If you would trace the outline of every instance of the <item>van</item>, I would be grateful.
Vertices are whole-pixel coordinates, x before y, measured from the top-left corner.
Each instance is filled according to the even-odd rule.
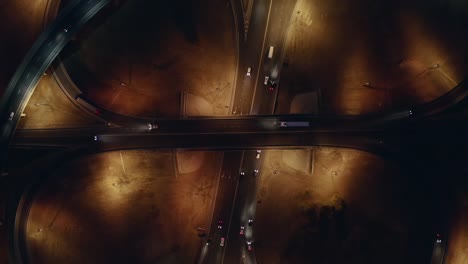
[[[268,53],[268,57],[270,60],[273,56],[274,51],[274,47],[272,46],[270,46],[269,49]]]

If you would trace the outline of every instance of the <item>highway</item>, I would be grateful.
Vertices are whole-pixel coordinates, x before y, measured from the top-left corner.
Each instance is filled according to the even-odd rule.
[[[447,243],[445,237],[441,235],[441,237],[436,237],[434,241],[433,251],[431,259],[431,264],[443,264],[445,255],[446,245]]]
[[[445,95],[429,103],[409,109],[402,109],[395,112],[363,116],[317,116],[307,115],[273,116],[276,98],[280,83],[272,92],[263,84],[265,76],[269,76],[279,83],[285,36],[295,1],[255,0],[246,40],[243,29],[239,26],[239,60],[236,79],[236,88],[231,108],[233,117],[215,118],[150,119],[124,116],[99,108],[99,116],[103,121],[103,127],[75,129],[21,130],[14,134],[21,115],[40,78],[73,35],[111,0],[77,0],[71,2],[39,38],[29,52],[11,80],[0,103],[1,132],[0,145],[0,160],[4,168],[9,147],[45,147],[56,146],[87,149],[94,152],[128,149],[159,148],[176,148],[232,150],[225,152],[223,164],[220,173],[212,219],[208,234],[212,242],[210,246],[203,244],[200,255],[200,263],[256,263],[255,254],[254,223],[250,227],[246,221],[255,217],[257,183],[261,173],[253,177],[253,171],[261,166],[263,156],[256,158],[255,150],[276,147],[313,146],[335,146],[361,149],[385,155],[390,151],[385,145],[382,131],[395,124],[403,126],[442,111],[459,102],[468,95],[463,82]],[[444,242],[434,244],[433,259],[443,260]],[[297,121],[308,122],[308,127],[281,127],[279,123]],[[233,1],[237,23],[242,25],[240,2]],[[265,58],[270,45],[275,47],[273,59]],[[247,251],[246,240],[253,240],[253,250]],[[159,128],[148,130],[148,123],[157,124]],[[245,236],[239,234],[241,224],[245,227]],[[223,228],[218,228],[218,218],[223,220]],[[252,68],[251,76],[246,75],[248,66]],[[221,237],[225,237],[224,246],[220,245]],[[109,126],[108,122],[122,127]],[[259,116],[246,116],[251,114],[262,114]],[[239,178],[241,171],[246,174]]]
[[[54,22],[42,33],[29,51],[13,76],[4,94],[1,99],[0,106],[1,133],[0,142],[0,161],[3,169],[7,155],[9,142],[13,136],[21,115],[39,80],[43,74],[74,34],[90,19],[100,10],[111,1],[109,0],[75,0],[62,10]]]

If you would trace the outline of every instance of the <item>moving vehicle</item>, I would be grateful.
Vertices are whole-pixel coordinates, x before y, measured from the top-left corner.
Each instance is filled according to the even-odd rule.
[[[272,91],[277,87],[277,82],[275,81],[270,80],[269,90]]]
[[[9,116],[9,119],[11,122],[15,114],[14,112],[11,112]]]
[[[265,76],[264,81],[264,85],[267,85],[269,80],[269,76]]]
[[[256,159],[259,159],[260,158],[261,150],[257,150],[256,153]]]
[[[274,46],[270,46],[269,48],[268,55],[268,59],[271,59],[273,57],[274,51]]]
[[[251,226],[252,226],[253,222],[253,219],[248,219],[248,225]]]
[[[247,76],[251,76],[251,67],[248,67],[247,72]]]
[[[157,129],[158,129],[159,126],[156,124],[147,123],[148,130]]]
[[[441,243],[442,242],[442,238],[441,234],[437,233],[436,236],[436,243]]]
[[[280,122],[280,127],[309,127],[310,123],[307,121],[291,121],[289,122],[283,121]]]
[[[218,220],[217,225],[218,223],[217,227],[218,229],[222,229],[224,223],[223,220],[219,219],[221,220]]]
[[[97,141],[98,140],[98,136],[94,136],[94,141]]]
[[[243,224],[240,228],[240,235],[244,235],[245,226],[244,228]]]
[[[252,242],[253,241],[249,240],[247,242],[247,247],[248,251],[251,251],[252,249]]]
[[[225,240],[225,238],[223,237],[221,237],[220,244],[220,246],[224,246]]]
[[[258,169],[255,169],[254,172],[254,176],[257,176],[259,172]]]

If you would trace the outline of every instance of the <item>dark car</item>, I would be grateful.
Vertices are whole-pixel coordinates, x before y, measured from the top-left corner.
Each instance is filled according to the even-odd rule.
[[[218,229],[222,229],[223,227],[224,221],[220,219],[219,221],[218,219],[217,226]]]
[[[269,90],[272,91],[277,87],[277,82],[275,81],[270,80],[269,85]]]

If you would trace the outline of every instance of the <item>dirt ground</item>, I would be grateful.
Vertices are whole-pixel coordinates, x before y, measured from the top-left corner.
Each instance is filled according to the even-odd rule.
[[[74,161],[59,169],[55,174],[55,179],[43,186],[33,203],[27,224],[26,241],[33,263],[194,263],[201,244],[197,227],[207,228],[209,223],[217,175],[221,161],[221,153],[213,152],[197,152],[181,155],[187,162],[195,161],[199,168],[195,171],[187,173],[177,172],[177,164],[183,164],[184,160],[177,162],[173,152],[151,151],[117,151],[90,156]]]
[[[184,0],[172,2],[141,0],[128,0],[116,9],[106,10],[79,34],[73,47],[69,47],[68,55],[62,56],[72,78],[84,92],[88,98],[105,108],[125,115],[155,117],[179,116],[182,110],[188,115],[228,115],[235,70],[235,44],[232,11],[225,1],[205,0],[201,1]],[[180,106],[181,101],[185,101],[185,107]]]
[[[457,264],[464,264],[468,263],[468,202],[468,195],[464,194],[459,196],[459,203],[456,207],[456,212],[453,218],[453,221],[450,226],[449,234],[448,248],[446,254],[446,263]]]
[[[295,112],[299,109],[305,109],[309,113],[317,108],[291,104],[296,97],[309,93],[310,97],[305,103],[318,100],[320,112],[324,114],[337,114],[354,115],[379,112],[398,109],[430,101],[449,91],[462,80],[468,70],[467,57],[466,18],[457,6],[429,1],[417,3],[413,1],[371,1],[363,0],[350,2],[334,1],[316,1],[298,0],[293,15],[287,38],[287,44],[284,61],[288,64],[282,70],[277,112],[283,114]],[[296,100],[295,104],[305,104]],[[438,67],[432,68],[437,63]]]
[[[28,103],[24,111],[26,116],[21,119],[18,125],[18,128],[30,129],[39,128],[61,128],[84,127],[103,125],[104,121],[100,120],[84,111],[79,108],[74,104],[66,96],[52,76],[48,75],[42,77]]]
[[[355,150],[316,147],[311,149],[267,151],[258,191],[258,204],[256,218],[255,246],[257,259],[265,263],[400,263],[408,254],[408,222],[405,201],[407,193],[407,185],[405,177],[395,165],[369,153]]]

